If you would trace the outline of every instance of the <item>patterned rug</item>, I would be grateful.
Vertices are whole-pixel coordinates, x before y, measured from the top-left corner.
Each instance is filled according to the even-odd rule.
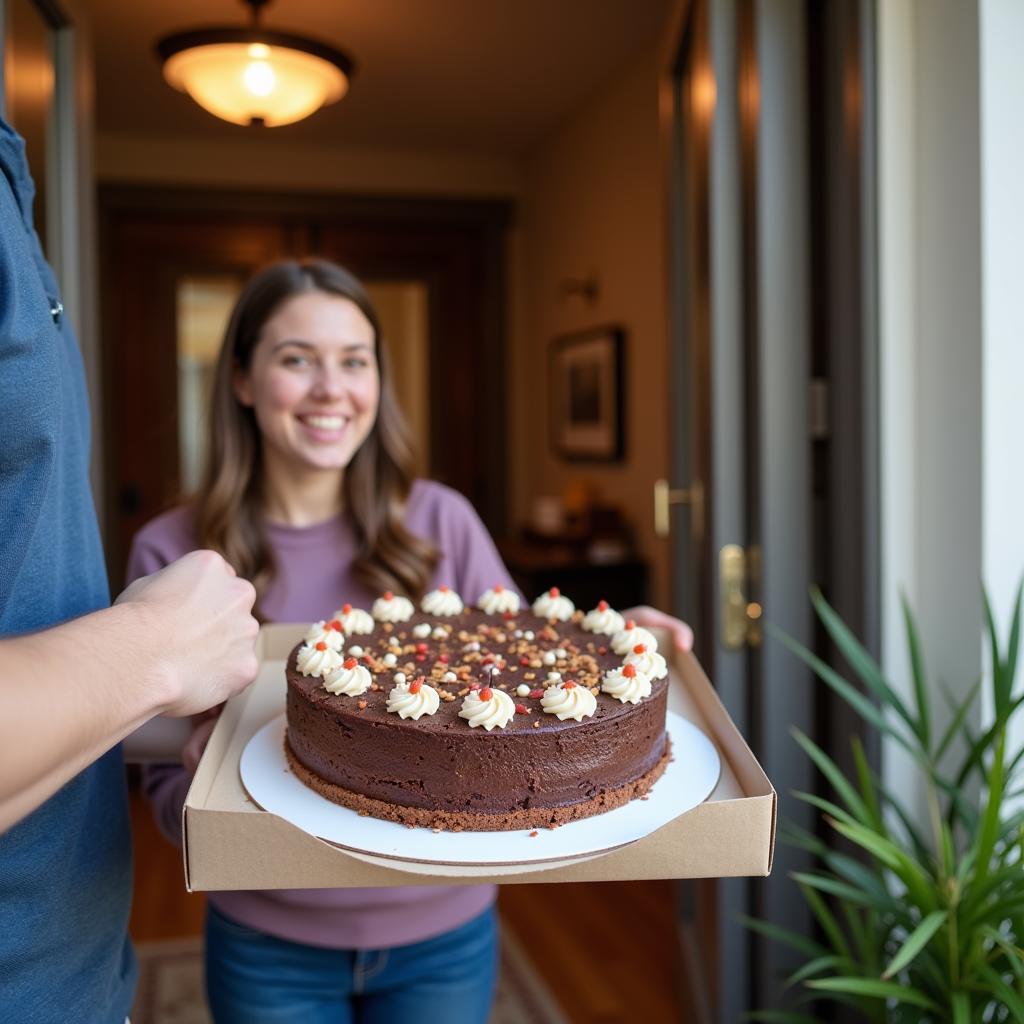
[[[139,984],[131,1018],[132,1024],[212,1024],[203,993],[202,939],[198,936],[157,942],[136,944],[139,967]],[[501,966],[495,1004],[488,1024],[568,1024],[566,1018],[515,937],[506,928],[501,935]]]

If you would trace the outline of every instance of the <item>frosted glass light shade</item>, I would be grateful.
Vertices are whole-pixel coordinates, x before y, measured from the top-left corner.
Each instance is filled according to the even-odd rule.
[[[314,54],[287,47],[260,43],[226,42],[189,47],[174,54],[164,62],[164,75],[169,84],[187,93],[201,106],[217,117],[241,125],[261,122],[269,127],[291,123],[305,118],[321,107],[339,100],[348,89],[348,77],[338,66]]]
[[[319,40],[255,26],[244,28],[213,27],[176,33],[157,42],[156,51],[162,62],[164,78],[171,86],[189,94],[197,103],[219,118],[241,125],[277,126],[294,122],[341,98],[347,91],[355,66],[348,54]],[[257,10],[263,0],[247,0]]]

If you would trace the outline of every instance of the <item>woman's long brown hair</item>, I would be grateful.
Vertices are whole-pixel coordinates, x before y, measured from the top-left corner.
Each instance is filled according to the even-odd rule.
[[[373,327],[381,393],[376,420],[367,438],[353,456],[343,476],[343,508],[357,539],[353,574],[373,592],[394,591],[416,599],[423,595],[438,557],[434,546],[407,530],[404,520],[406,503],[414,477],[414,455],[410,432],[394,395],[386,349],[377,314],[362,284],[346,269],[323,259],[277,261],[257,274],[245,286],[231,314],[216,367],[211,398],[211,433],[208,460],[196,499],[198,541],[203,546],[218,551],[242,577],[251,580],[257,591],[257,609],[276,572],[264,525],[261,437],[253,410],[239,403],[232,384],[237,369],[248,369],[263,328],[283,302],[296,295],[316,291],[339,296],[354,302]]]

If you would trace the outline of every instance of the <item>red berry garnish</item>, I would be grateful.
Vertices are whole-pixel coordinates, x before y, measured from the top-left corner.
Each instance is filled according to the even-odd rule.
[[[643,644],[637,644],[633,649],[634,653],[640,655],[644,654],[646,651],[646,646]]]
[[[336,619],[328,623],[328,629],[333,630],[338,632],[342,632],[343,628],[341,622]]]
[[[342,613],[347,616],[351,613],[352,607],[350,603],[345,603],[342,607]]]
[[[524,704],[518,703],[515,707],[516,712],[522,714],[529,714],[529,710]]]
[[[449,590],[448,586],[444,585],[440,585],[438,589],[442,593],[447,593]]]
[[[560,591],[558,587],[553,587],[549,589],[549,594],[552,598],[556,598],[560,596]]]
[[[345,660],[344,665],[344,669],[351,670],[358,666],[358,661],[354,657],[350,657]]]
[[[524,655],[520,657],[520,665],[524,666],[528,666],[530,663],[530,659]]]
[[[327,645],[325,641],[320,641],[315,644],[315,649],[319,651],[324,651],[327,649]]]
[[[566,680],[562,685],[562,689],[566,690],[576,688],[577,685],[578,684],[571,680]]]
[[[441,653],[443,654],[438,655],[438,661],[443,664],[448,664],[449,660],[449,655]]]
[[[421,642],[416,644],[416,649],[418,652],[422,653],[427,652],[428,646],[425,642]]]
[[[427,655],[424,653],[419,653],[415,655],[415,660],[421,663],[426,661]]]
[[[529,696],[534,699],[539,699],[543,697],[544,692],[542,688],[537,688],[530,691]]]
[[[627,619],[625,626],[626,629],[631,630],[635,629],[636,623],[634,619]]]
[[[622,675],[628,678],[634,678],[637,674],[636,667],[632,664],[626,664],[622,670]]]
[[[607,611],[609,607],[607,601],[603,600],[598,602],[597,609],[602,612]]]
[[[597,653],[602,656],[608,653],[607,647],[603,645],[597,648]]]
[[[503,613],[503,618],[506,620],[511,620],[515,617],[515,613],[511,611],[507,611]]]
[[[421,676],[414,680],[409,686],[409,692],[414,694],[419,692],[421,689],[425,678]]]
[[[504,587],[500,584],[496,584],[493,589],[495,593],[500,593],[504,592]]]
[[[483,701],[491,700],[492,695],[492,691],[490,687],[483,687],[479,692],[479,699]]]
[[[394,594],[389,590],[384,592],[383,597],[387,602],[393,600]]]

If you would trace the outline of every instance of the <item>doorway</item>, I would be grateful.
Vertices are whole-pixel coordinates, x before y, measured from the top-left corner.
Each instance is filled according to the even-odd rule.
[[[245,280],[260,267],[279,258],[318,255],[346,265],[366,283],[378,308],[394,365],[398,394],[420,447],[419,472],[455,488],[471,500],[493,536],[505,532],[506,492],[504,386],[506,346],[505,287],[505,231],[513,212],[509,203],[235,194],[141,188],[100,188],[100,226],[107,491],[105,498],[108,566],[115,588],[122,577],[132,535],[149,519],[182,500],[194,488],[202,465],[206,390],[228,311]]]

